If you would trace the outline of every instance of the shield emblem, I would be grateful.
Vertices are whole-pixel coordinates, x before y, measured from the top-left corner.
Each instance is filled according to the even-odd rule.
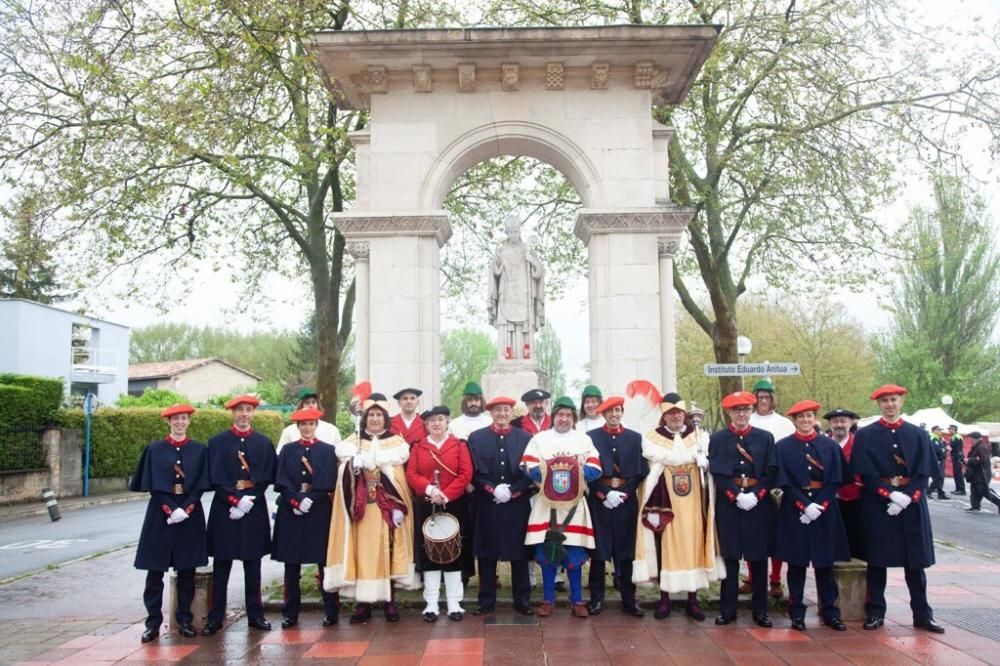
[[[672,482],[674,493],[679,496],[687,496],[691,490],[691,476],[689,472],[679,472],[672,475]]]
[[[569,470],[554,470],[552,473],[552,482],[553,488],[559,495],[564,494],[570,490],[571,484],[571,476]]]

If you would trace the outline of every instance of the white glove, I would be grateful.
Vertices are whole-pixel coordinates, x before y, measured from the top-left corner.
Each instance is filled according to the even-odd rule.
[[[308,513],[312,506],[313,502],[310,498],[306,497],[300,502],[299,509],[303,514]]]
[[[699,468],[703,470],[707,470],[709,463],[708,458],[704,455],[698,454],[696,458],[696,462]]]
[[[813,521],[813,519],[809,517],[808,513],[805,513],[801,514],[800,519],[799,519],[802,524],[807,525]]]
[[[494,497],[498,503],[505,503],[511,500],[512,495],[509,484],[503,483],[505,484],[499,484],[494,490]]]
[[[304,513],[298,509],[293,508],[293,514],[297,516],[301,516],[305,514]]]
[[[434,484],[430,484],[426,487],[425,494],[428,499],[433,499],[438,490],[437,486],[433,485]]]
[[[235,506],[230,508],[229,512],[229,516],[231,520],[239,520],[247,514]]]
[[[605,508],[610,510],[616,508],[616,505],[611,497],[608,495],[602,503]]]
[[[250,496],[243,496],[239,501],[237,506],[243,514],[247,514],[253,509],[254,503],[254,498]]]
[[[359,470],[364,469],[365,465],[365,460],[364,453],[359,450],[353,457],[352,462],[352,466],[355,470]]]
[[[751,511],[758,503],[758,499],[755,493],[740,493],[737,497],[736,502],[739,508],[745,511]]]
[[[658,527],[660,523],[660,518],[659,514],[654,512],[655,513],[649,513],[646,515],[646,519],[649,524],[654,527]]]
[[[405,515],[402,511],[398,509],[394,509],[392,512],[392,519],[393,525],[397,528],[401,526],[404,520]]]
[[[896,516],[900,514],[903,510],[901,506],[895,503],[890,503],[887,509],[887,513],[891,516]]]
[[[607,499],[613,502],[613,506],[609,507],[613,509],[623,504],[626,498],[626,494],[622,492],[613,490],[607,492]]]
[[[182,522],[187,519],[189,516],[186,511],[180,508],[175,508],[171,513],[167,520],[167,524],[177,524]]]
[[[822,507],[815,503],[811,503],[805,508],[804,515],[808,515],[811,521],[815,521],[822,515],[823,511]]]
[[[899,491],[894,491],[890,493],[889,498],[891,501],[899,506],[901,510],[907,508],[912,502],[911,497]]]

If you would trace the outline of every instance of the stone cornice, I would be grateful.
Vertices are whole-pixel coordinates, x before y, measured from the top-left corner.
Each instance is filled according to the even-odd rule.
[[[578,214],[573,233],[587,245],[594,234],[633,233],[654,234],[670,237],[679,237],[689,223],[694,213],[693,209],[687,209],[676,207],[666,207],[662,208],[603,211],[585,209]]]
[[[452,231],[447,214],[431,214],[401,215],[372,213],[368,214],[339,213],[332,216],[334,224],[349,242],[376,237],[401,236],[434,236],[440,248],[451,237]]]

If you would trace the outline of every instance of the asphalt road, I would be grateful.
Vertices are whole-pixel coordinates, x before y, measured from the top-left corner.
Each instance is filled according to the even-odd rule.
[[[984,500],[980,512],[976,513],[967,512],[969,497],[953,497],[948,500],[928,500],[934,537],[939,540],[1000,559],[1000,517],[996,506]],[[955,486],[950,480],[946,480],[946,493],[950,494]],[[994,482],[991,486],[1000,492],[1000,483]]]

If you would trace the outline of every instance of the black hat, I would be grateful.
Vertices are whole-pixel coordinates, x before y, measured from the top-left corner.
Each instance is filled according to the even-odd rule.
[[[845,416],[857,420],[861,417],[856,413],[850,410],[842,408],[837,408],[831,410],[824,414],[822,418],[826,420],[829,420],[834,417],[841,416]]]
[[[449,418],[451,411],[446,405],[438,405],[426,410],[421,414],[421,418],[425,421],[431,417],[437,415],[443,415]]]
[[[537,400],[548,400],[551,396],[550,392],[540,389],[533,389],[528,391],[521,396],[521,401],[525,403]]]
[[[982,434],[978,431],[974,431],[969,433],[968,437],[971,439],[976,440],[982,439]]]
[[[398,401],[402,396],[408,393],[411,393],[418,397],[422,395],[422,391],[420,389],[412,388],[403,388],[393,394],[393,398]]]

